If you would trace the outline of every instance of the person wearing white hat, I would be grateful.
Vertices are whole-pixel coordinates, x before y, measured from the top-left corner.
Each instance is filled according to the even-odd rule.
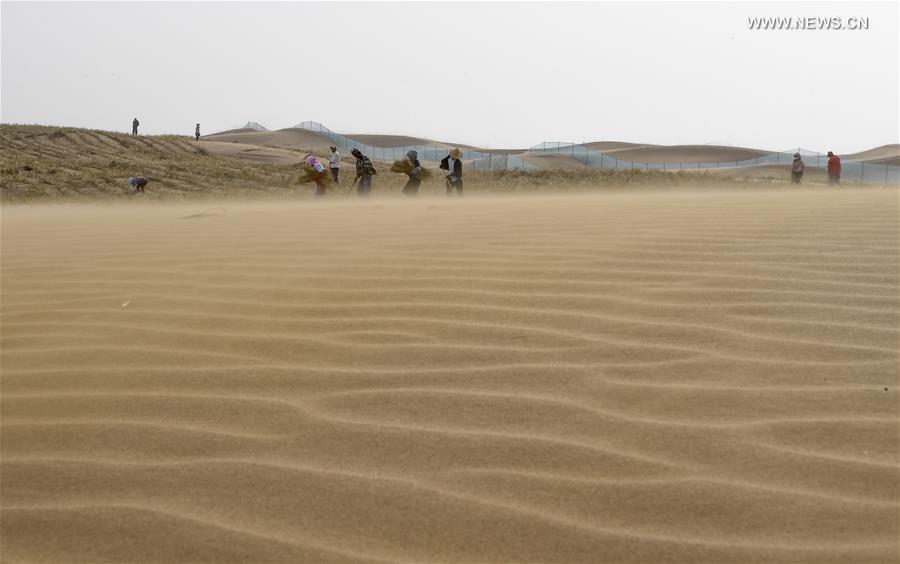
[[[445,158],[440,161],[440,168],[444,171],[446,178],[446,185],[447,195],[450,196],[455,189],[458,196],[462,197],[463,191],[461,151],[457,148],[453,148]]]
[[[333,179],[336,184],[339,183],[339,174],[340,168],[341,156],[337,149],[337,146],[330,146],[332,153],[329,160],[330,164],[330,171]]]

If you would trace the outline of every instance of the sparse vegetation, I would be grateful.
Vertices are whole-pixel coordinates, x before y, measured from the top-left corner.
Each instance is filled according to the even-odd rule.
[[[145,176],[151,181],[144,198],[171,199],[215,195],[250,195],[256,193],[275,193],[308,192],[309,188],[296,184],[297,167],[283,165],[273,165],[214,156],[203,149],[202,144],[180,136],[146,136],[134,137],[124,134],[93,130],[36,126],[2,125],[0,131],[0,201],[9,202],[122,198],[132,197],[126,181],[129,176]]]
[[[151,180],[147,193],[137,197],[148,199],[172,199],[217,197],[282,196],[310,197],[314,188],[311,183],[300,183],[301,166],[272,164],[214,155],[187,136],[138,136],[103,131],[60,127],[16,125],[1,125],[0,130],[0,201],[5,203],[89,199],[124,199],[133,197],[125,180],[130,176],[145,176]],[[487,172],[466,170],[464,178],[467,193],[490,192],[525,192],[650,187],[736,187],[786,185],[787,179],[742,179],[695,172],[585,170],[503,171]],[[373,194],[399,194],[406,177],[390,173],[390,164],[377,163]],[[423,183],[421,193],[444,193],[443,175],[438,173],[435,163],[423,163],[433,174]],[[349,188],[354,168],[348,162],[344,172],[344,183],[330,187],[329,195],[353,194]]]

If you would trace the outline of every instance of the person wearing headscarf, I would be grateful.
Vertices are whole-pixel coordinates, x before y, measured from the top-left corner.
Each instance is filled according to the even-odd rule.
[[[452,194],[455,189],[458,196],[462,197],[463,191],[461,151],[457,148],[453,148],[446,157],[441,160],[440,167],[445,173],[446,179],[446,188],[448,196]]]
[[[307,168],[311,169],[314,174],[314,180],[316,187],[315,197],[323,197],[326,193],[326,188],[324,178],[326,174],[324,167],[314,155],[308,155],[305,162]]]
[[[199,139],[201,135],[200,128],[200,123],[197,123],[195,129],[195,141],[199,141]]]
[[[406,155],[407,159],[411,165],[411,169],[406,174],[410,177],[402,190],[402,194],[412,197],[416,196],[422,180],[418,177],[422,171],[422,168],[420,162],[417,157],[417,151],[413,150],[409,150]]]
[[[805,165],[801,157],[800,153],[796,153],[792,156],[794,157],[792,164],[791,173],[791,184],[800,184],[803,175],[805,170]]]
[[[363,197],[368,196],[371,190],[371,186],[373,177],[376,173],[375,169],[369,158],[361,152],[358,148],[353,148],[351,153],[356,159],[356,175],[353,184],[359,183],[357,187],[357,192],[358,196]]]

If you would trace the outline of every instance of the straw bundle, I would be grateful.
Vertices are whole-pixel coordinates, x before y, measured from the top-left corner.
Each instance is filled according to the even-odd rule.
[[[403,159],[394,161],[390,169],[393,172],[408,174],[413,168],[412,163],[407,159]],[[424,179],[429,177],[432,173],[426,168],[422,166],[418,177],[420,179]]]
[[[311,167],[304,165],[301,170],[299,178],[299,183],[303,184],[316,181],[318,179],[322,185],[328,186],[333,181],[327,171],[321,173],[317,172]]]

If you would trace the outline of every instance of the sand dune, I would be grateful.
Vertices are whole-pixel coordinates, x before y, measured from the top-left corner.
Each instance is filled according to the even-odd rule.
[[[574,170],[587,168],[584,163],[569,155],[561,153],[521,153],[518,157],[533,165],[543,169],[570,170]]]
[[[841,156],[845,160],[860,160],[868,163],[895,166],[900,166],[900,144],[890,144],[857,153],[845,155]]]
[[[424,138],[402,135],[374,134],[343,134],[346,136],[360,143],[377,147],[385,147],[383,148],[410,146],[411,145],[433,145],[447,147],[454,146],[445,143]]]
[[[656,146],[650,145],[637,147],[606,150],[607,154],[621,160],[651,163],[719,162],[738,161],[756,158],[772,152],[735,147],[707,145],[688,145]]]
[[[300,128],[288,128],[275,131],[262,132],[250,129],[213,134],[200,138],[205,140],[273,147],[303,151],[312,151],[322,155],[328,154],[331,142],[325,135]]]
[[[611,141],[600,141],[581,144],[592,151],[603,153],[621,160],[645,163],[694,163],[733,162],[757,158],[773,153],[769,150],[713,145],[658,145]],[[331,143],[324,135],[300,128],[288,128],[276,131],[261,132],[250,129],[233,130],[202,137],[207,140],[247,144],[314,152],[325,156]],[[516,149],[490,149],[471,145],[432,140],[426,138],[402,135],[368,134],[343,134],[362,144],[385,148],[418,145],[429,145],[448,148],[453,147],[480,151],[514,155],[543,168],[571,169],[583,167],[576,160],[552,157],[547,159],[524,148]],[[882,146],[857,153],[841,156],[846,160],[863,160],[869,163],[900,166],[900,144]]]
[[[215,141],[204,141],[198,146],[208,154],[217,156],[264,163],[293,165],[302,162],[305,156],[305,151],[300,152],[287,150],[279,148],[240,143]]]
[[[465,150],[488,152],[499,154],[522,153],[524,149],[510,149],[486,148],[467,144],[433,140],[425,138],[402,135],[368,134],[356,134],[351,133],[343,135],[359,143],[376,147],[388,148],[425,145],[449,148],[459,148]]]
[[[225,561],[897,562],[900,527],[900,433],[898,429],[898,200],[896,190],[853,190],[653,192],[544,197],[248,203],[87,206],[5,206],[2,210],[2,395],[0,457],[2,548],[4,561]]]

